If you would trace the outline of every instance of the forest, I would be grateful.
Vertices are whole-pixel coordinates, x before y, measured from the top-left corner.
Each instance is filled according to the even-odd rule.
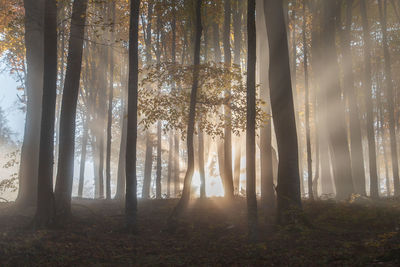
[[[0,0],[0,266],[378,266],[400,266],[400,186],[399,169],[400,137],[400,0]],[[23,120],[13,117],[18,112],[24,116]]]

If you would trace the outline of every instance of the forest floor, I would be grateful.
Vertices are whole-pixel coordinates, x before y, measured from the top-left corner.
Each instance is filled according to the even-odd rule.
[[[276,226],[260,225],[259,242],[251,243],[247,240],[246,199],[238,198],[229,209],[222,198],[212,198],[204,201],[193,200],[189,210],[173,234],[166,231],[166,220],[177,200],[155,200],[139,201],[139,227],[137,235],[128,235],[124,231],[123,202],[99,200],[73,200],[73,218],[62,227],[49,230],[34,231],[27,227],[32,219],[34,210],[17,211],[10,203],[0,203],[0,266],[157,266],[161,265],[178,266],[204,265],[209,266],[392,266],[400,266],[400,200],[381,200],[377,202],[366,201],[360,204],[345,202],[324,201],[304,202],[304,220],[288,226]]]

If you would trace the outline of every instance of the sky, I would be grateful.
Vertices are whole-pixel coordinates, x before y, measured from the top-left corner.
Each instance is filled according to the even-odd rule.
[[[22,105],[18,99],[17,95],[22,93],[17,91],[17,82],[6,72],[0,72],[0,105],[2,109],[3,109],[8,120],[8,126],[14,134],[13,139],[16,141],[22,142],[23,136],[24,127],[25,119],[25,113],[21,109]]]

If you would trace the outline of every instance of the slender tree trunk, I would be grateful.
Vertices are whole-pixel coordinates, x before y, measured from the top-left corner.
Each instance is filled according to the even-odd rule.
[[[142,198],[148,199],[150,196],[151,179],[153,159],[153,142],[151,138],[150,130],[146,130],[146,138],[145,161],[145,166],[143,182],[142,193]],[[152,63],[152,53],[151,55],[152,47],[152,27],[153,7],[153,3],[149,2],[148,6],[148,10],[147,17],[148,22],[146,26],[145,47],[146,63],[149,67]]]
[[[33,223],[36,228],[46,228],[54,223],[55,215],[55,206],[53,190],[53,161],[54,157],[53,153],[54,143],[54,128],[57,82],[57,9],[55,0],[45,0],[44,13],[44,52],[44,64],[43,87],[42,108],[39,155],[38,177],[37,190],[37,207]]]
[[[174,166],[173,165],[173,142],[174,140],[172,131],[170,131],[169,136],[169,144],[168,161],[167,180],[167,198],[170,198],[171,194],[171,180],[173,173]]]
[[[206,196],[206,187],[205,174],[204,155],[204,136],[202,131],[200,129],[199,132],[198,137],[199,147],[198,151],[199,157],[199,171],[201,183],[200,190],[200,198],[205,198]]]
[[[127,111],[126,106],[126,101],[122,98],[121,117],[122,122],[121,137],[119,155],[118,167],[117,174],[117,188],[115,198],[118,199],[122,199],[124,198],[125,186],[125,180],[126,166],[125,162],[126,162],[125,156],[126,152],[127,132],[127,120],[126,115]],[[121,94],[124,96],[127,94],[123,93]],[[126,90],[124,86],[122,90]]]
[[[270,57],[269,80],[272,112],[278,146],[279,162],[278,170],[277,205],[278,222],[285,223],[290,219],[285,215],[292,207],[301,208],[300,182],[298,158],[298,148],[294,105],[290,73],[288,44],[283,9],[281,1],[272,1],[264,0],[264,8],[269,44]]]
[[[372,73],[371,68],[371,44],[368,21],[367,13],[367,9],[365,0],[360,0],[360,5],[362,21],[363,28],[364,52],[364,79],[365,101],[367,112],[367,121],[366,125],[367,129],[368,146],[369,156],[370,189],[370,196],[373,198],[379,198],[379,186],[376,155],[375,133],[374,126],[373,104],[372,95],[372,86],[371,77]]]
[[[55,195],[57,211],[57,217],[61,220],[71,214],[71,200],[74,166],[76,111],[79,89],[81,71],[84,34],[84,27],[88,0],[81,1],[75,0],[73,6],[71,24],[71,30],[67,62],[67,67],[63,93],[60,121],[60,132],[59,159],[56,184],[55,189]]]
[[[395,123],[394,97],[393,88],[394,88],[393,83],[391,65],[391,61],[388,44],[387,31],[387,1],[378,0],[380,17],[380,22],[382,29],[382,41],[383,45],[385,66],[384,66],[386,77],[386,98],[388,102],[389,124],[390,143],[391,153],[392,168],[393,174],[394,192],[395,196],[400,196],[400,188],[399,171],[398,162],[397,145]],[[384,3],[382,8],[382,2]]]
[[[305,87],[305,120],[306,136],[307,158],[308,183],[308,193],[309,199],[314,200],[313,190],[312,185],[313,187],[312,176],[313,178],[312,161],[311,141],[310,118],[310,109],[309,104],[310,106],[309,93],[309,84],[308,61],[308,48],[306,34],[306,0],[303,0],[303,27],[302,31],[303,43],[303,55]]]
[[[162,164],[162,154],[161,125],[161,121],[157,121],[157,149],[156,170],[156,197],[157,199],[161,199],[161,186]],[[156,52],[157,64],[161,64],[161,52],[162,54],[160,43],[160,36],[162,29],[161,20],[158,16],[157,21],[157,42],[156,44],[157,50]],[[161,89],[162,88],[159,88],[159,93]]]
[[[297,102],[298,102],[297,87],[297,50],[296,27],[296,8],[292,12],[292,34],[291,38],[292,46],[292,57],[291,72],[291,76],[293,91],[293,101],[295,110],[296,130],[298,134],[298,138],[299,162],[300,186],[301,191],[301,195],[303,195],[305,191],[304,188],[304,179],[303,170],[302,151],[303,153],[300,125],[299,110]],[[289,19],[288,12],[284,12],[288,17],[286,23],[289,26]],[[287,3],[284,5],[286,6],[289,4]]]
[[[114,77],[114,54],[112,49],[109,49],[108,54],[109,52],[109,80],[110,78],[109,87],[108,109],[107,120],[107,125],[106,158],[106,199],[111,200],[111,152],[112,134],[111,129],[112,131],[112,122],[113,100],[113,93],[114,87],[113,89]],[[111,9],[112,16],[111,37],[111,41],[114,41],[114,36],[115,14],[115,1],[112,1],[110,5],[109,9]]]
[[[174,143],[173,162],[174,160],[173,166],[174,194],[175,197],[178,197],[180,189],[180,152],[179,154],[180,148],[179,149],[180,143],[179,132],[177,129],[175,132],[174,139]],[[173,11],[172,26],[171,26],[173,38],[172,43],[172,61],[174,65],[176,62],[176,2],[177,1],[173,0]],[[184,58],[185,48],[183,48],[182,55],[182,63],[183,65]]]
[[[258,235],[257,211],[256,188],[256,145],[255,141],[256,133],[256,75],[256,28],[255,13],[256,5],[255,0],[248,0],[247,25],[248,38],[247,83],[247,104],[246,127],[246,184],[247,206],[248,229],[248,233],[250,240],[255,241]]]
[[[267,32],[264,13],[264,0],[257,0],[256,4],[257,14],[256,18],[257,28],[258,59],[258,64],[260,76],[260,96],[263,101],[265,101],[266,105],[262,107],[264,112],[268,115],[264,123],[260,128],[260,154],[261,176],[261,204],[264,214],[265,221],[269,222],[276,207],[275,192],[274,188],[272,158],[272,129],[271,125],[272,121],[271,117],[271,113],[269,89],[269,78],[268,74],[269,62],[269,52]]]
[[[362,144],[362,137],[358,104],[356,98],[356,94],[354,85],[353,64],[351,49],[351,39],[350,35],[351,31],[352,19],[353,0],[346,1],[346,29],[342,31],[341,45],[343,50],[344,78],[345,93],[348,99],[348,104],[350,119],[350,154],[352,166],[352,172],[355,188],[355,192],[362,195],[366,195],[365,171],[364,166],[364,160]]]
[[[231,103],[229,99],[228,102],[224,107],[225,118],[224,141],[224,169],[225,175],[224,188],[225,196],[229,198],[233,198],[233,185],[232,162],[232,128],[231,124],[232,116],[232,112],[230,107]],[[224,29],[223,33],[224,55],[224,62],[227,68],[231,68],[231,48],[230,44],[231,24],[231,0],[224,0]],[[230,98],[231,93],[230,89],[225,92],[225,97]]]
[[[196,23],[195,27],[196,31],[195,38],[194,61],[193,81],[190,99],[189,115],[187,133],[188,164],[187,169],[185,176],[183,189],[182,196],[173,211],[170,218],[170,222],[174,220],[186,209],[190,199],[191,183],[194,171],[194,156],[193,139],[195,123],[196,100],[197,96],[199,72],[201,39],[202,31],[201,12],[202,0],[196,0]]]
[[[23,140],[20,163],[18,195],[16,201],[17,205],[24,206],[35,205],[37,194],[37,184],[38,178],[37,176],[39,152],[40,128],[43,82],[43,47],[44,11],[43,13],[45,0],[24,0],[25,14],[25,36],[26,58],[27,74],[25,83],[27,100],[27,106]]]
[[[234,0],[234,6],[235,4],[233,20],[234,38],[234,64],[241,69],[241,60],[242,38],[242,1],[238,0]],[[234,194],[239,194],[240,186],[240,181],[241,159],[241,136],[234,138],[236,139],[234,159],[233,185],[234,189]]]
[[[387,196],[388,198],[391,194],[391,190],[389,174],[388,168],[387,155],[386,142],[384,126],[385,122],[384,113],[384,109],[382,101],[382,87],[380,71],[381,70],[380,61],[380,57],[377,57],[376,61],[377,63],[377,73],[376,77],[377,83],[377,103],[379,118],[379,132],[381,143],[383,150],[383,154],[385,169],[385,181]]]
[[[86,117],[85,121],[83,122],[84,126],[82,139],[82,143],[80,163],[79,183],[78,186],[78,197],[82,199],[83,194],[84,182],[85,175],[86,155],[87,150],[88,134],[88,115],[84,116]]]
[[[331,64],[332,67],[323,69],[322,81],[332,81],[326,84],[324,93],[326,100],[329,105],[328,110],[324,119],[330,124],[329,131],[329,136],[330,146],[332,150],[333,160],[335,169],[334,173],[335,178],[336,194],[336,199],[344,199],[350,196],[354,191],[352,176],[351,162],[345,124],[345,110],[343,102],[341,99],[341,93],[339,81],[339,71],[337,59],[337,54],[335,44],[335,33],[336,17],[339,8],[335,1],[323,1],[323,11],[324,17],[321,38],[324,49],[323,56],[325,64]]]
[[[146,143],[145,160],[145,164],[144,175],[142,191],[142,198],[146,199],[150,198],[151,175],[152,167],[152,150],[153,146],[152,145],[152,141],[150,135],[150,134],[147,130],[146,135]]]
[[[132,0],[130,6],[130,16],[129,39],[129,68],[128,91],[128,117],[127,132],[126,155],[126,189],[125,206],[126,222],[128,231],[132,233],[137,231],[137,189],[136,166],[137,130],[137,108],[138,86],[138,44],[139,16],[140,0]]]

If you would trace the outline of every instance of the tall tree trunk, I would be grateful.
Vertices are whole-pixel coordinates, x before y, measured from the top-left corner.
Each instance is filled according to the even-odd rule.
[[[344,199],[350,196],[354,191],[352,176],[351,163],[345,124],[345,110],[343,102],[341,99],[341,93],[339,81],[339,72],[335,42],[335,35],[336,15],[340,12],[335,1],[323,1],[323,24],[321,38],[324,49],[323,56],[325,64],[331,64],[331,68],[323,68],[322,81],[332,81],[326,84],[324,89],[325,99],[329,105],[328,110],[326,113],[325,121],[330,124],[329,131],[329,136],[330,146],[332,150],[335,181],[337,199]]]
[[[358,104],[356,98],[356,94],[354,85],[353,64],[351,49],[351,39],[350,35],[351,31],[352,19],[353,0],[346,1],[346,29],[342,31],[341,45],[343,50],[343,65],[345,75],[344,79],[345,93],[348,99],[348,104],[350,119],[350,154],[352,166],[352,172],[355,189],[356,194],[366,195],[365,171],[364,166],[364,160],[362,144],[362,138]]]
[[[258,64],[260,80],[260,96],[263,101],[265,101],[266,105],[262,107],[264,112],[268,114],[265,122],[260,128],[260,148],[261,182],[261,204],[264,214],[265,221],[269,221],[276,208],[275,194],[273,177],[272,152],[272,131],[271,122],[272,124],[270,102],[268,69],[269,67],[269,52],[267,32],[264,13],[264,0],[257,0],[256,4],[257,42],[258,47],[257,49],[259,54],[258,59]]]
[[[235,0],[234,3],[235,6],[233,19],[234,39],[234,64],[241,69],[241,60],[242,38],[242,7],[243,5],[241,0]],[[240,188],[240,182],[241,160],[241,136],[235,138],[236,142],[235,146],[234,163],[233,181],[234,193],[238,195]]]
[[[173,142],[174,140],[172,131],[170,131],[169,136],[169,144],[168,157],[168,161],[167,180],[167,198],[170,198],[171,194],[171,183],[173,172],[174,167],[173,164]]]
[[[246,185],[247,207],[248,233],[250,240],[255,241],[258,235],[257,226],[257,211],[256,188],[256,144],[255,140],[256,134],[256,61],[256,26],[255,13],[256,5],[255,0],[248,0],[247,25],[248,46],[247,83],[247,97],[246,134]]]
[[[88,0],[81,1],[75,0],[73,4],[71,24],[71,30],[68,53],[66,74],[65,79],[60,119],[60,131],[59,158],[55,190],[55,194],[57,213],[57,217],[61,220],[71,214],[71,199],[73,180],[74,166],[76,111],[79,89],[81,71],[85,20]]]
[[[148,199],[150,196],[151,179],[153,159],[153,143],[151,137],[150,131],[148,129],[146,132],[146,138],[145,161],[145,167],[143,181],[142,194],[142,198]],[[153,4],[151,1],[148,3],[148,7],[147,20],[148,22],[146,26],[145,45],[146,64],[149,66],[152,64],[152,53],[151,55],[152,47],[152,26],[153,8]]]
[[[234,192],[233,185],[232,162],[232,128],[231,124],[232,116],[232,112],[230,106],[231,104],[230,99],[224,107],[225,120],[224,137],[224,165],[225,179],[223,184],[225,196],[229,198],[233,198]],[[223,34],[224,56],[224,62],[227,68],[231,68],[231,48],[230,44],[231,24],[231,0],[224,0],[224,29]],[[225,93],[226,98],[230,98],[231,92],[229,88]]]
[[[294,105],[290,73],[288,44],[283,9],[281,1],[272,1],[264,0],[264,8],[269,44],[270,57],[269,80],[272,112],[277,140],[279,157],[277,195],[277,207],[278,221],[285,224],[289,219],[284,215],[293,207],[301,208],[300,182],[298,158],[298,148]]]
[[[117,174],[117,187],[115,197],[115,199],[122,199],[124,198],[125,186],[125,180],[126,166],[125,162],[126,162],[125,156],[126,152],[127,130],[127,120],[126,115],[127,111],[126,106],[126,101],[122,98],[121,117],[122,122],[121,137],[119,155],[118,167]],[[125,98],[126,93],[122,93],[122,94]],[[121,89],[125,91],[124,87]]]
[[[377,67],[376,65],[377,71],[376,77],[377,83],[377,103],[379,118],[379,138],[377,138],[381,140],[385,169],[385,179],[386,191],[387,197],[390,197],[391,193],[390,179],[389,175],[387,157],[386,141],[385,134],[385,130],[384,123],[385,125],[384,111],[384,107],[382,101],[382,85],[380,72],[381,70],[380,59],[381,61],[380,57],[377,57],[376,61],[377,63]]]
[[[27,74],[25,83],[27,100],[27,106],[24,132],[20,163],[18,195],[16,201],[17,204],[21,206],[35,205],[37,194],[37,185],[38,177],[37,177],[39,149],[41,109],[42,103],[43,77],[43,50],[44,8],[45,0],[24,0],[25,14],[25,36],[26,58]]]
[[[378,0],[380,17],[380,22],[382,29],[382,39],[384,54],[384,59],[385,63],[384,67],[386,76],[386,98],[388,102],[389,124],[390,143],[391,151],[392,168],[393,174],[394,192],[395,196],[400,196],[400,188],[399,171],[398,162],[397,145],[395,123],[394,97],[393,90],[393,83],[391,65],[391,61],[388,44],[387,31],[387,1],[385,0],[382,8],[382,0]]]
[[[112,121],[113,99],[114,67],[114,56],[113,49],[108,49],[109,58],[110,62],[109,63],[109,93],[108,104],[107,125],[107,129],[106,152],[106,199],[111,199],[111,152],[112,134],[111,129],[112,131]],[[111,12],[112,19],[111,34],[111,38],[110,38],[113,43],[114,39],[114,35],[115,15],[115,1],[111,1],[109,9]]]
[[[83,123],[84,130],[83,128],[82,143],[80,163],[79,184],[78,185],[78,197],[82,199],[83,194],[84,182],[85,175],[86,155],[87,151],[88,133],[88,115],[85,115],[86,119]]]
[[[306,0],[303,0],[303,27],[302,31],[303,43],[303,58],[304,68],[305,90],[305,120],[306,136],[307,158],[308,183],[308,193],[309,199],[314,200],[313,190],[312,185],[313,187],[312,176],[313,178],[312,161],[311,143],[310,116],[310,109],[309,104],[310,106],[309,95],[309,84],[308,61],[308,47],[306,35]]]
[[[193,139],[195,123],[196,107],[196,103],[198,87],[200,56],[200,52],[202,29],[201,14],[202,0],[197,0],[195,9],[196,15],[196,22],[195,27],[196,31],[195,36],[194,63],[193,77],[193,81],[190,98],[189,116],[188,120],[187,137],[188,165],[184,180],[184,185],[182,195],[178,203],[175,207],[172,213],[170,218],[170,222],[174,221],[182,212],[186,209],[190,199],[191,185],[193,175],[194,171],[194,154]]]
[[[321,169],[320,175],[321,187],[321,195],[325,194],[330,195],[334,193],[332,178],[330,170],[330,164],[328,140],[327,122],[324,120],[326,112],[326,104],[324,100],[322,89],[324,85],[322,81],[322,75],[323,63],[321,59],[323,55],[321,37],[321,24],[322,16],[320,12],[318,12],[321,8],[321,1],[310,2],[312,7],[312,56],[311,60],[316,89],[315,87],[316,96],[315,103],[319,102],[316,111],[318,115],[316,141],[318,144],[318,152],[320,157]]]
[[[299,163],[300,184],[301,194],[302,196],[304,193],[304,182],[303,167],[302,154],[303,148],[302,150],[301,134],[300,125],[299,110],[297,102],[298,102],[297,87],[297,50],[296,27],[296,8],[292,12],[292,34],[291,38],[292,46],[292,51],[291,74],[291,78],[293,90],[293,100],[295,111],[296,129],[298,136]],[[288,17],[285,24],[289,25],[289,18],[288,11],[283,13],[288,15]],[[288,7],[288,2],[284,5]]]
[[[364,67],[365,65],[363,81],[364,79],[365,101],[367,112],[367,118],[366,122],[368,143],[369,159],[370,188],[370,196],[373,198],[379,198],[379,186],[376,155],[375,133],[374,126],[373,104],[372,95],[372,86],[371,77],[372,73],[371,68],[371,44],[368,21],[367,13],[367,9],[365,0],[360,0],[360,5],[362,21],[363,28],[364,52]]]
[[[37,206],[33,224],[37,228],[46,228],[54,223],[55,215],[55,206],[53,190],[53,165],[54,131],[55,109],[57,91],[57,9],[55,0],[45,0],[44,13],[44,52],[44,63],[43,86],[42,110],[40,136],[39,157],[37,193]]]
[[[180,148],[180,144],[179,131],[177,130],[175,131],[174,140],[174,148],[173,159],[174,161],[173,166],[174,194],[175,197],[178,197],[180,189],[180,152],[179,154]],[[173,0],[173,11],[172,26],[171,26],[173,38],[172,43],[172,61],[174,65],[176,62],[176,0]],[[182,55],[182,63],[183,65],[184,58],[185,48],[183,48]]]
[[[126,223],[129,232],[137,232],[137,187],[136,164],[137,132],[137,108],[138,86],[138,44],[139,16],[140,0],[132,0],[130,6],[130,16],[129,39],[129,68],[128,91],[128,119],[127,132],[126,155],[126,190],[125,205]]]
[[[162,164],[162,154],[161,125],[161,121],[157,121],[157,149],[156,170],[156,197],[157,199],[161,199],[161,186]],[[159,16],[157,19],[157,41],[156,45],[157,49],[156,52],[157,64],[161,64],[161,54],[160,35],[162,30],[161,20]],[[161,89],[162,88],[159,88],[159,93]]]

